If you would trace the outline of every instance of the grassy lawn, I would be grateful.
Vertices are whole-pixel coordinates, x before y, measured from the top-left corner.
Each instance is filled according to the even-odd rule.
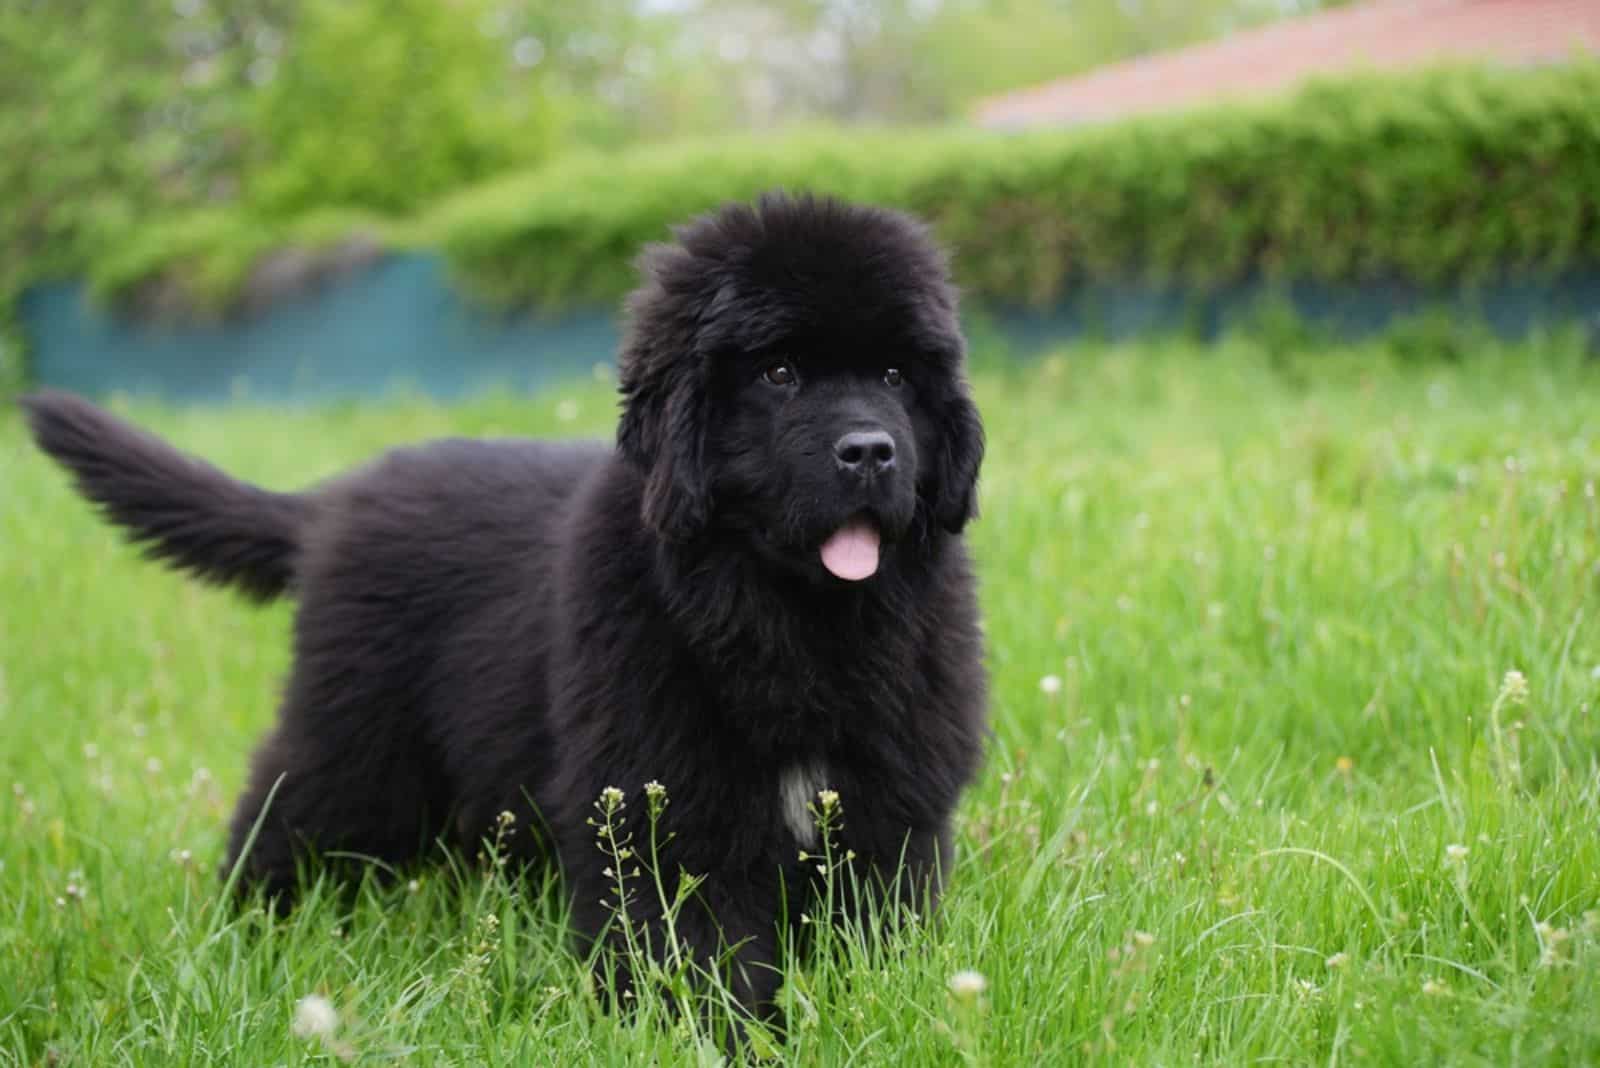
[[[1600,1062],[1600,369],[1557,344],[1483,352],[1461,363],[1399,363],[1375,347],[1274,359],[1242,342],[1220,352],[1172,346],[1087,350],[977,377],[991,441],[975,543],[983,577],[996,735],[984,776],[961,810],[962,855],[940,925],[914,929],[892,953],[851,947],[789,974],[791,1036],[779,1056],[800,1065],[1346,1063],[1509,1065]],[[497,875],[435,867],[349,904],[327,893],[269,931],[216,909],[222,823],[287,664],[287,606],[256,609],[138,561],[27,446],[13,416],[0,418],[0,1064],[280,1064],[346,1059],[411,1064],[705,1063],[711,1056],[668,1028],[625,1024],[598,1012],[560,932],[562,900],[554,883],[513,895]],[[132,411],[140,420],[246,478],[290,488],[397,443],[443,433],[608,433],[614,403],[597,385],[531,402],[503,396],[451,408],[416,402],[292,411]],[[333,1039],[297,1038],[291,1025],[298,999],[322,994],[341,1016]],[[949,985],[964,970],[982,973],[985,991],[963,999]]]

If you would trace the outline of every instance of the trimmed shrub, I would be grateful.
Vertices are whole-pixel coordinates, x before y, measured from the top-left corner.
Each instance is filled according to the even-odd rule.
[[[748,198],[766,188],[808,189],[907,208],[927,218],[957,252],[958,273],[969,292],[1002,301],[1049,303],[1083,282],[1134,280],[1208,287],[1252,277],[1351,280],[1397,276],[1421,282],[1483,279],[1497,273],[1554,270],[1600,256],[1600,63],[1589,62],[1519,73],[1467,68],[1321,82],[1279,101],[1214,108],[1076,131],[999,135],[974,132],[820,133],[774,141],[731,141],[642,151],[616,158],[577,160],[471,191],[442,206],[425,226],[473,289],[500,301],[543,305],[611,299],[631,284],[630,260],[642,244],[666,237],[670,225],[726,199]]]

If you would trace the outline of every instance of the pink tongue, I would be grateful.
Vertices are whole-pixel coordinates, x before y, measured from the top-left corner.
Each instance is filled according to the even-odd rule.
[[[824,566],[835,576],[848,581],[862,581],[877,572],[879,560],[879,533],[871,524],[857,521],[842,528],[830,537],[821,547],[821,558]]]

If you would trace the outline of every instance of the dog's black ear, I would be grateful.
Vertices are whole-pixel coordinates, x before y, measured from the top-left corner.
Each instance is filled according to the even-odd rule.
[[[623,456],[638,467],[645,479],[641,513],[644,523],[668,541],[687,541],[704,529],[710,517],[709,491],[704,475],[705,398],[703,388],[688,368],[681,368],[676,382],[668,382],[665,374],[623,384],[623,407],[616,440]]]
[[[712,275],[682,243],[647,247],[638,260],[644,283],[627,300],[628,325],[618,362],[622,408],[617,435],[618,452],[644,476],[641,516],[646,525],[668,541],[681,542],[693,539],[709,525],[711,508],[710,489],[705,464],[705,441],[709,418],[709,370],[701,346],[700,330],[716,292]]]
[[[933,514],[938,523],[951,533],[960,533],[966,524],[977,515],[977,480],[985,449],[984,431],[977,408],[969,398],[963,383],[944,405],[940,425],[941,442],[936,462],[935,481],[932,496]]]

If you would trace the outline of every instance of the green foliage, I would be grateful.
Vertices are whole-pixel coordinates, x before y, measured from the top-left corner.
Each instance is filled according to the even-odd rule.
[[[641,244],[666,237],[669,225],[726,199],[778,186],[829,192],[907,208],[927,217],[956,252],[958,272],[969,291],[993,299],[1047,303],[1084,281],[1138,279],[1206,286],[1253,276],[1348,280],[1398,275],[1425,282],[1561,267],[1600,253],[1600,63],[1521,73],[1455,68],[1418,75],[1373,76],[1316,84],[1286,101],[1215,108],[1082,130],[1007,136],[947,131],[822,133],[774,140],[736,140],[648,150],[617,160],[578,160],[472,192],[444,206],[431,222],[438,240],[474,287],[496,298],[539,304],[614,298],[630,282],[629,260]]]
[[[285,220],[223,210],[196,211],[152,225],[100,258],[90,280],[94,295],[109,300],[147,295],[161,285],[168,287],[168,307],[182,318],[196,318],[227,309],[246,289],[253,271],[266,257],[279,253],[317,254],[352,239],[391,249],[405,244],[407,229],[383,217],[351,210],[324,209]]]
[[[611,52],[568,60],[567,46],[589,30],[588,18],[612,19],[617,48],[630,42],[617,0],[576,5],[560,0],[167,0],[150,4],[80,0],[0,0],[0,339],[0,390],[18,371],[20,346],[11,327],[16,295],[32,282],[97,270],[103,290],[148,280],[144,273],[177,272],[197,296],[221,298],[273,244],[320,228],[300,218],[335,210],[359,214],[413,214],[429,199],[510,166],[537,164],[562,142],[574,94],[586,92],[622,59]]]
[[[174,73],[158,70],[158,57],[166,57],[169,16],[145,13],[139,6],[70,0],[47,4],[8,0],[0,5],[0,201],[7,205],[0,215],[0,284],[13,281],[19,271],[47,270],[51,264],[71,263],[95,239],[126,226],[143,208],[191,193],[190,177],[205,167],[188,167],[174,129],[156,130],[155,111],[165,103],[196,104]],[[194,110],[185,110],[180,124],[209,135],[209,123]]]
[[[670,226],[728,199],[747,199],[766,189],[815,190],[909,209],[929,219],[955,252],[958,273],[969,294],[1001,302],[1048,304],[1086,283],[1134,280],[1208,287],[1250,277],[1349,280],[1402,276],[1420,282],[1468,281],[1497,273],[1555,269],[1600,256],[1600,112],[1600,63],[1519,73],[1463,68],[1322,82],[1282,101],[1220,107],[1078,130],[1002,135],[970,129],[796,129],[780,137],[734,137],[641,147],[623,154],[572,153],[550,166],[501,178],[446,199],[414,222],[409,239],[444,251],[466,286],[494,302],[546,307],[613,300],[634,282],[632,263],[642,245],[668,237]],[[203,244],[187,246],[187,260],[201,264],[209,254]],[[158,229],[134,244],[166,241]],[[162,257],[142,251],[143,262],[155,267]]]
[[[390,0],[382,4],[327,0],[301,0],[295,45],[256,102],[250,126],[255,139],[245,197],[254,210],[271,218],[326,207],[354,207],[396,214],[411,211],[441,194],[511,166],[539,162],[552,148],[555,118],[547,100],[517,84],[503,42],[478,27],[493,8],[491,1]]]
[[[546,170],[501,179],[443,203],[418,225],[420,234],[443,249],[472,290],[496,301],[554,306],[613,298],[633,285],[633,260],[643,244],[668,238],[670,226],[725,201],[747,199],[759,191],[780,186],[840,192],[867,202],[905,203],[922,177],[939,174],[962,145],[984,146],[985,137],[969,133],[911,133],[882,130],[845,136],[834,130],[800,130],[778,139],[732,139],[676,143],[631,151],[622,159],[592,153],[569,158]]]
[[[1398,322],[1384,333],[1386,346],[1395,359],[1424,366],[1445,363],[1458,363],[1466,359],[1472,352],[1480,350],[1487,341],[1490,333],[1484,324],[1447,313],[1441,309],[1429,309]]]

